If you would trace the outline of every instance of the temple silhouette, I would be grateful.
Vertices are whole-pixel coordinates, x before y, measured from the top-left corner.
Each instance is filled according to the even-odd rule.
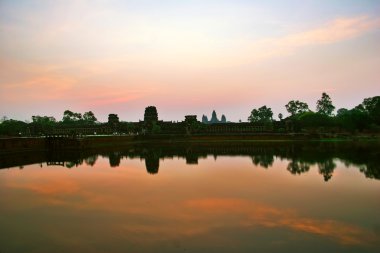
[[[219,120],[215,111],[216,110],[213,110],[211,118],[211,120],[208,120],[208,117],[205,115],[202,116],[202,123],[207,124],[223,123],[227,123],[227,122],[226,118],[224,114],[222,114],[221,119],[222,120]]]
[[[139,136],[190,135],[203,135],[226,134],[270,133],[275,129],[283,129],[288,128],[284,121],[278,122],[273,122],[273,124],[266,124],[258,122],[227,122],[225,114],[219,119],[215,110],[212,113],[210,121],[204,114],[201,122],[197,119],[197,115],[185,115],[184,121],[166,121],[160,120],[156,106],[149,106],[145,108],[144,116],[144,120],[136,122],[128,122],[120,121],[118,114],[109,114],[108,118],[108,122],[104,123],[92,124],[87,125],[82,123],[78,124],[75,122],[58,124],[42,128],[33,125],[27,128],[27,133],[23,134],[29,136],[39,136],[43,135],[48,136],[65,136],[98,135],[126,134]]]

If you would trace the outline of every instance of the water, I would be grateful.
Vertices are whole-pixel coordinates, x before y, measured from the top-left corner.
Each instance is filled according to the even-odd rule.
[[[0,156],[0,168],[9,168],[0,170],[0,253],[22,252],[200,252],[380,252],[380,158],[378,144],[348,143],[317,143],[241,143],[138,145],[128,147],[77,152],[35,153]]]

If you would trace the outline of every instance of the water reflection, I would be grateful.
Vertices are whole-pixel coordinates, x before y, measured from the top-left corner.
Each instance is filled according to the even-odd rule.
[[[297,175],[297,174],[299,175],[303,173],[308,172],[310,170],[310,166],[311,164],[301,161],[294,160],[294,161],[289,162],[288,167],[287,165],[287,170],[292,174]]]
[[[145,160],[145,164],[147,172],[151,174],[157,174],[159,169],[159,161],[160,157],[158,153],[159,152],[149,151],[142,156]]]
[[[268,168],[272,166],[274,161],[274,154],[264,154],[262,155],[253,155],[252,158],[252,162],[256,165],[258,165],[265,168]]]
[[[108,154],[109,162],[110,166],[113,167],[118,167],[120,164],[120,162],[122,158],[122,154],[118,152],[112,152]]]
[[[380,181],[366,179],[360,174],[379,179],[379,169],[378,146],[374,144],[352,143],[242,143],[194,144],[176,145],[136,145],[115,149],[103,149],[78,152],[20,154],[1,157],[1,167],[14,167],[14,169],[0,171],[0,239],[0,252],[168,252],[379,252],[379,199]],[[16,168],[22,165],[27,169],[21,171]],[[343,171],[344,164],[352,168]]]
[[[29,153],[3,156],[0,160],[0,168],[20,167],[30,164],[46,162],[48,166],[57,165],[73,168],[84,163],[91,166],[94,166],[99,155],[108,158],[110,167],[116,167],[120,166],[121,160],[127,158],[131,159],[138,158],[145,160],[146,169],[149,174],[158,174],[161,159],[177,157],[185,159],[186,164],[198,164],[198,160],[206,158],[208,156],[213,156],[215,160],[221,156],[243,156],[251,157],[253,164],[266,169],[273,165],[275,158],[284,159],[288,161],[287,169],[291,174],[296,175],[306,173],[310,170],[310,166],[317,165],[319,173],[323,176],[324,181],[329,181],[333,176],[334,170],[336,167],[334,160],[340,160],[347,166],[355,166],[368,178],[380,179],[380,157],[378,153],[380,145],[377,143],[347,143],[341,142],[331,143],[318,142],[314,143],[206,143],[185,143],[173,145],[164,144],[164,145],[141,144],[129,146],[115,150],[100,149],[96,150],[77,152],[64,151],[66,152]]]

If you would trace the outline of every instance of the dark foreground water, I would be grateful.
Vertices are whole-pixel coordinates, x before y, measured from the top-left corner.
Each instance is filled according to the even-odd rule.
[[[207,252],[380,252],[380,146],[376,144],[350,143],[317,143],[269,143],[243,143],[174,145],[139,145],[117,149],[80,152],[62,152],[34,153],[0,156],[0,185],[0,253],[23,252]]]

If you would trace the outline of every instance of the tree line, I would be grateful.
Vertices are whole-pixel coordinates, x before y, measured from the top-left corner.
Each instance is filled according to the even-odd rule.
[[[27,154],[16,158],[13,156],[6,156],[2,161],[0,158],[0,169],[19,166],[21,167],[26,164],[37,163],[42,163],[47,160],[51,163],[61,163],[69,169],[84,163],[88,165],[92,166],[96,163],[98,156],[109,158],[109,165],[112,167],[119,167],[122,159],[144,159],[147,171],[151,174],[158,173],[160,161],[163,159],[176,157],[185,159],[187,164],[198,164],[198,160],[205,157],[212,156],[216,159],[221,156],[233,156],[250,157],[253,164],[266,169],[271,168],[277,158],[289,162],[283,167],[292,174],[297,175],[309,172],[315,166],[326,181],[330,180],[337,165],[336,163],[337,159],[347,167],[354,167],[364,173],[366,177],[380,180],[380,157],[378,154],[378,143],[370,142],[335,142],[303,143],[299,142],[285,143],[258,143],[251,145],[227,142],[223,143],[193,143],[191,144],[182,142],[175,145],[151,145],[147,143],[136,143],[128,148],[118,150],[102,148],[98,150],[94,149],[87,150],[83,152],[74,152],[60,150],[50,156],[38,155],[36,160],[35,154]]]
[[[341,108],[337,110],[335,115],[335,107],[329,95],[324,92],[321,97],[316,103],[315,111],[312,111],[307,103],[297,100],[291,100],[285,105],[286,111],[290,114],[286,117],[281,113],[278,114],[278,120],[273,120],[273,112],[271,108],[264,105],[258,108],[253,109],[248,117],[248,121],[254,124],[261,124],[273,126],[274,131],[284,130],[297,132],[302,131],[317,131],[321,130],[329,132],[359,132],[365,131],[374,132],[380,132],[380,96],[376,96],[364,99],[362,103],[351,109]],[[82,113],[65,110],[60,121],[51,116],[45,116],[35,115],[31,117],[32,122],[27,122],[10,119],[4,117],[0,119],[0,136],[4,136],[27,135],[31,128],[34,133],[43,133],[50,129],[57,127],[90,127],[96,125],[106,124],[114,126],[120,124],[117,114],[109,114],[107,123],[100,123],[92,111]],[[152,117],[157,121],[157,110]],[[290,124],[291,128],[287,128]],[[145,109],[150,109],[150,106]]]
[[[92,111],[85,112],[82,114],[77,112],[73,112],[69,110],[65,110],[61,121],[57,121],[55,117],[49,116],[32,115],[31,122],[27,122],[11,119],[4,117],[0,120],[0,135],[10,136],[30,134],[28,131],[39,132],[43,133],[50,129],[54,128],[58,126],[66,127],[75,126],[92,126],[100,123],[97,119]]]
[[[285,120],[281,112],[278,115],[279,120],[291,122],[298,130],[322,127],[339,130],[354,131],[362,131],[366,130],[373,131],[380,131],[380,96],[365,98],[362,103],[351,109],[341,108],[334,115],[335,108],[329,95],[324,92],[316,104],[316,110],[312,111],[307,103],[297,100],[291,100],[285,105],[286,111],[290,114]],[[248,118],[248,122],[257,123],[270,124],[274,122],[272,109],[265,105],[252,110]]]

